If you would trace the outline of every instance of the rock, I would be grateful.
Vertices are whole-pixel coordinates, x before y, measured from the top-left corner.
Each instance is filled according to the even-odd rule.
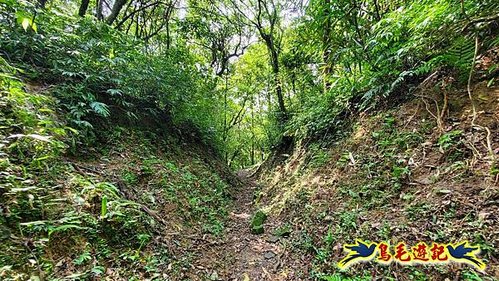
[[[271,243],[275,243],[279,241],[279,237],[277,236],[273,236],[275,235],[271,236],[267,238],[267,242]]]
[[[251,230],[253,234],[262,234],[264,231],[263,225],[267,218],[267,216],[263,211],[259,210],[258,210],[254,215],[251,221]]]
[[[270,251],[266,251],[264,254],[265,259],[271,259],[275,257],[276,255],[274,252]]]

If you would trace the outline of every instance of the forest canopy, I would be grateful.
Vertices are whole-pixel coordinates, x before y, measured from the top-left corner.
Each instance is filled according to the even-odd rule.
[[[189,124],[215,145],[232,167],[242,167],[260,162],[286,135],[304,139],[320,135],[334,135],[344,116],[375,108],[390,100],[405,100],[418,81],[435,69],[445,67],[458,71],[465,81],[477,39],[482,49],[497,44],[496,33],[497,1],[343,1],[321,0],[299,1],[261,0],[144,1],[140,0],[26,1],[3,0],[0,18],[2,50],[8,59],[33,64],[46,72],[43,79],[61,82],[57,90],[75,125],[91,134],[91,118],[109,118],[111,105],[121,109],[132,119],[138,114],[136,100],[167,111],[176,122]]]

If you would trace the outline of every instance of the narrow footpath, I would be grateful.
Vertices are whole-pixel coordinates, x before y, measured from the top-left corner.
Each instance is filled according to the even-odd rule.
[[[251,217],[256,212],[253,202],[253,196],[254,192],[257,187],[257,183],[249,179],[246,171],[242,171],[237,174],[244,183],[236,193],[231,212],[226,225],[226,235],[222,241],[213,241],[202,248],[202,252],[199,259],[195,263],[196,268],[205,272],[208,276],[208,280],[240,280],[245,281],[252,280],[284,280],[284,276],[279,274],[279,269],[281,265],[280,258],[283,251],[278,242],[278,238],[272,235],[269,229],[273,229],[267,224],[265,226],[265,233],[258,235],[252,234],[250,228]]]

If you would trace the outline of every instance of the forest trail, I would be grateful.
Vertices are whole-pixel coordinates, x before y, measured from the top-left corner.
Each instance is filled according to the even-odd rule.
[[[118,0],[0,0],[0,281],[34,280],[203,281],[399,280],[404,281],[449,280],[499,281],[499,0],[447,1],[349,1],[231,0],[166,1]],[[356,259],[348,259],[357,240],[376,246]]]
[[[254,190],[258,187],[258,183],[248,178],[248,173],[245,171],[239,171],[238,176],[244,184],[239,187],[234,193],[234,198],[233,205],[230,211],[226,227],[226,234],[222,242],[213,242],[200,253],[201,257],[196,262],[195,267],[198,269],[207,270],[209,280],[239,280],[243,281],[254,280],[280,280],[283,276],[279,276],[278,271],[281,264],[280,257],[283,251],[279,245],[277,237],[273,236],[268,230],[272,228],[267,224],[265,224],[265,233],[257,235],[251,233],[250,224],[252,216],[256,211],[253,201]]]

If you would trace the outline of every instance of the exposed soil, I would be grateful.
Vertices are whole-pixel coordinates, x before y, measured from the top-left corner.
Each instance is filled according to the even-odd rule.
[[[265,233],[260,235],[251,234],[250,225],[251,219],[256,210],[253,204],[254,192],[258,186],[256,182],[248,178],[249,173],[245,171],[241,171],[237,174],[244,183],[235,193],[232,209],[227,222],[225,237],[220,241],[213,241],[203,248],[199,258],[195,262],[195,267],[199,270],[196,278],[201,278],[203,275],[212,280],[282,280],[284,276],[279,276],[278,269],[281,264],[281,258],[284,251],[280,246],[278,242],[279,238],[271,234],[269,230],[273,228],[270,223],[265,223]]]
[[[314,244],[321,245],[320,236],[325,237],[332,225],[338,224],[335,214],[345,208],[344,195],[339,194],[338,183],[355,181],[355,176],[358,172],[355,167],[337,168],[333,161],[305,177],[305,185],[315,190],[310,198],[317,213],[322,210],[331,215],[304,227],[304,207],[295,197],[267,221],[264,235],[253,235],[250,230],[251,216],[257,211],[254,202],[255,191],[266,191],[259,205],[279,207],[279,200],[294,194],[301,187],[295,183],[295,171],[303,159],[303,154],[297,153],[288,160],[288,165],[275,167],[272,180],[261,180],[268,186],[261,186],[250,177],[249,171],[240,171],[237,176],[245,183],[234,192],[234,202],[227,222],[225,237],[217,241],[212,241],[199,247],[199,257],[194,263],[196,270],[190,278],[203,281],[203,275],[209,280],[303,280],[310,279],[309,271],[313,262],[314,256],[293,248],[289,249],[290,241],[299,241],[298,233],[306,228],[314,233]],[[435,145],[440,134],[429,132],[424,142],[415,146],[411,157],[420,164],[413,168],[412,175],[402,186],[400,194],[392,194],[388,200],[393,212],[377,209],[367,213],[359,212],[358,224],[362,226],[368,225],[372,232],[361,234],[373,238],[378,238],[384,222],[392,222],[391,235],[410,242],[431,240],[427,233],[437,233],[441,223],[447,223],[445,238],[463,238],[462,232],[473,233],[476,229],[465,220],[473,213],[482,221],[481,236],[493,247],[497,242],[497,230],[495,226],[497,207],[494,199],[497,194],[497,179],[487,177],[490,163],[484,158],[470,162],[470,171],[475,171],[463,179],[463,174],[449,172],[444,168],[453,163]],[[462,129],[464,141],[475,144],[480,155],[487,155],[487,148],[482,144],[485,137],[483,132],[474,132],[478,140],[472,139],[469,125],[471,108],[466,92],[455,91],[449,103],[451,109],[444,131]],[[493,133],[493,148],[497,146],[497,88],[487,88],[482,83],[473,88],[479,117],[478,122],[491,128]],[[399,126],[399,130],[414,131],[421,127],[425,118],[431,119],[430,115],[425,113],[424,104],[418,99],[405,105],[393,113],[398,120],[405,120]],[[350,148],[355,154],[369,154],[366,148],[375,146],[366,135],[370,136],[374,128],[369,127],[373,119],[361,122],[360,130],[365,129],[358,139],[354,136],[350,139],[354,144]],[[456,276],[455,280],[466,279],[462,274],[463,267],[453,264],[440,274],[433,268],[418,268],[438,280],[448,280],[449,276]],[[432,206],[439,206],[431,211],[417,210],[418,221],[407,218],[407,206],[419,201]],[[334,263],[344,256],[340,242],[330,248],[328,268],[334,268]],[[286,222],[291,222],[293,232],[290,239],[278,238],[272,232]],[[488,253],[489,266],[485,277],[497,276],[497,255]],[[386,277],[387,272],[366,264],[356,268],[371,271],[374,280]],[[392,273],[398,280],[410,280],[410,269],[402,268],[399,275]],[[445,218],[449,212],[450,205],[458,206],[453,218]],[[408,203],[402,199],[404,194],[413,194],[414,200]],[[333,146],[334,157],[336,161],[345,147],[339,147],[337,152]],[[396,228],[405,224],[409,226],[410,231]],[[432,223],[432,216],[438,216],[437,223]],[[423,114],[421,118],[414,118],[418,112]],[[440,178],[438,173],[450,173]],[[465,157],[473,158],[471,153]]]
[[[340,225],[339,212],[345,213],[351,209],[344,201],[352,196],[341,193],[340,183],[360,183],[363,176],[359,163],[351,163],[342,168],[336,166],[345,148],[352,152],[352,159],[359,159],[371,153],[378,153],[375,142],[370,136],[383,122],[372,118],[359,121],[359,128],[343,146],[332,147],[328,152],[333,157],[323,167],[306,171],[311,172],[302,178],[295,177],[305,156],[297,150],[288,161],[287,165],[275,167],[272,179],[264,189],[253,179],[248,171],[240,171],[237,176],[244,184],[234,185],[232,205],[225,226],[225,232],[221,237],[201,235],[190,229],[181,229],[170,215],[177,206],[159,203],[163,207],[153,212],[155,218],[164,225],[165,233],[161,233],[162,240],[156,243],[167,245],[176,257],[194,254],[189,268],[184,268],[185,276],[192,280],[303,280],[311,277],[307,274],[314,256],[288,248],[290,242],[274,235],[273,231],[285,222],[292,223],[293,232],[291,240],[298,241],[297,234],[304,229],[313,232],[315,245],[320,245],[320,239],[326,236],[331,227]],[[416,144],[411,151],[410,158],[413,163],[411,176],[403,181],[399,193],[391,194],[387,201],[390,211],[381,208],[363,211],[357,207],[353,212],[360,215],[352,219],[361,227],[365,226],[370,232],[358,231],[357,227],[332,245],[327,259],[331,262],[329,268],[344,255],[341,244],[358,235],[376,240],[384,230],[382,222],[394,222],[385,230],[392,236],[409,241],[430,241],[439,230],[445,229],[444,238],[462,239],[463,234],[479,233],[492,249],[487,253],[489,266],[485,277],[499,278],[497,214],[499,209],[498,175],[490,176],[491,162],[487,157],[486,137],[484,131],[473,131],[470,125],[472,108],[465,91],[452,92],[443,129],[447,132],[461,129],[464,153],[459,160],[467,169],[453,170],[452,161],[439,149],[438,139],[442,132],[429,132],[423,142]],[[493,152],[497,158],[499,137],[498,130],[499,87],[488,88],[483,82],[474,86],[473,92],[478,116],[477,123],[490,129]],[[397,129],[404,132],[416,131],[424,125],[424,120],[432,118],[422,100],[413,100],[394,112],[395,120],[402,120]],[[130,158],[126,155],[115,153],[111,166],[99,162],[74,163],[75,170],[81,174],[117,179]],[[265,234],[257,235],[251,233],[250,224],[252,216],[258,210],[254,202],[256,190],[266,190],[261,204],[279,209],[279,200],[285,203],[285,207],[265,223]],[[306,227],[302,221],[304,217],[303,200],[315,207],[309,216],[314,218]],[[460,280],[461,268],[453,265],[441,278],[454,275]],[[359,264],[358,269],[371,270],[374,276],[382,278],[386,272]],[[125,194],[128,199],[139,201],[140,187]],[[306,200],[299,199],[297,195],[302,188],[307,188],[310,195]],[[440,274],[432,268],[421,268],[424,272],[434,276]],[[30,91],[44,91],[42,86],[30,84]],[[424,202],[429,209],[420,208],[413,202]],[[381,155],[371,155],[373,159],[383,164]],[[148,183],[141,178],[139,173],[139,185],[147,187]],[[172,240],[178,242],[184,249],[172,247]],[[414,210],[415,219],[409,219],[409,210]],[[405,194],[414,197],[409,201],[404,198]],[[467,143],[475,150],[465,150]],[[480,229],[475,225],[473,221],[479,221]],[[158,201],[163,194],[155,194]],[[399,276],[397,280],[409,280]],[[166,276],[171,269],[165,268]],[[303,180],[305,184],[300,184],[297,180]],[[171,232],[176,227],[179,231]],[[61,254],[54,251],[54,256]],[[428,97],[435,100],[439,97]]]

